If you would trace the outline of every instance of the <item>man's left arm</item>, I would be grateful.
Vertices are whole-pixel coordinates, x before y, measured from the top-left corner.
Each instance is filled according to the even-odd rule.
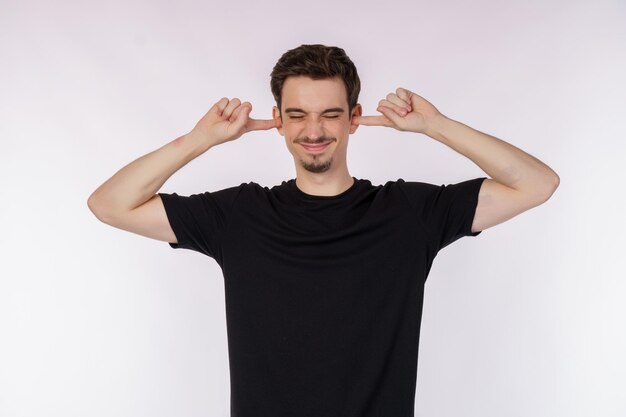
[[[399,87],[395,93],[390,93],[385,99],[380,101],[378,109],[382,116],[355,116],[352,123],[374,126],[383,126],[392,127],[398,130],[425,134],[449,147],[470,159],[492,178],[484,179],[479,194],[471,232],[481,231],[510,219],[515,216],[548,200],[560,183],[559,176],[548,166],[533,156],[502,140],[474,129],[462,123],[449,118],[440,113],[430,102],[408,90]]]

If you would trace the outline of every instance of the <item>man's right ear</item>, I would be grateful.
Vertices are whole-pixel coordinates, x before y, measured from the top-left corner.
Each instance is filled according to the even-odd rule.
[[[276,124],[276,128],[281,136],[284,136],[283,129],[282,120],[280,116],[280,112],[277,106],[273,106],[272,113],[273,119],[275,120]]]

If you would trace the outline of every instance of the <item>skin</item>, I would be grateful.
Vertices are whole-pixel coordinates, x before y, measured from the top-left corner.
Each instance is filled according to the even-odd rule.
[[[357,104],[348,116],[347,90],[339,78],[316,80],[305,77],[289,77],[285,82],[282,94],[282,117],[277,107],[273,108],[272,119],[265,120],[249,118],[252,107],[250,103],[224,97],[214,104],[190,132],[139,158],[122,168],[93,192],[88,201],[88,206],[98,219],[115,227],[155,239],[176,243],[176,238],[169,223],[158,191],[169,177],[186,164],[212,147],[238,138],[250,131],[278,129],[294,159],[297,174],[296,185],[307,194],[325,196],[337,195],[350,187],[354,182],[347,169],[347,150],[349,135],[354,133],[360,125],[384,127],[424,135],[438,141],[473,161],[489,176],[482,184],[471,231],[477,232],[501,223],[548,200],[560,184],[559,176],[543,162],[507,142],[479,131],[443,115],[435,106],[419,95],[405,88],[398,88],[379,101],[376,115],[362,116],[362,105]],[[323,152],[315,155],[303,147],[304,143],[314,143],[327,140],[332,142]],[[287,111],[296,107],[300,111]]]
[[[338,77],[320,80],[316,80],[303,76],[288,77],[283,86],[281,107],[282,117],[277,106],[273,106],[273,116],[279,133],[284,137],[287,148],[293,156],[296,170],[296,186],[306,194],[331,196],[339,194],[351,186],[354,181],[348,170],[347,163],[347,149],[350,135],[357,131],[358,125],[353,118],[362,114],[362,107],[358,103],[349,114],[347,92],[342,79]],[[310,152],[302,144],[312,144],[330,141],[330,145],[320,153]]]

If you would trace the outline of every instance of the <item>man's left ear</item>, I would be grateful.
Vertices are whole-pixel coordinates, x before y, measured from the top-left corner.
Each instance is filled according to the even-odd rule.
[[[362,114],[362,107],[359,103],[352,109],[351,116],[351,123],[350,130],[350,134],[356,133],[355,132],[359,126],[359,124],[354,122],[354,116],[361,116]]]

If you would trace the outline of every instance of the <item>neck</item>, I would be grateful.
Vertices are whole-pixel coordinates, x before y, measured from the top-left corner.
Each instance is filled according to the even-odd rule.
[[[322,173],[312,173],[302,168],[297,170],[296,186],[303,192],[307,194],[319,196],[334,196],[340,194],[345,191],[353,185],[354,180],[346,168],[337,172],[331,172],[332,170]]]

